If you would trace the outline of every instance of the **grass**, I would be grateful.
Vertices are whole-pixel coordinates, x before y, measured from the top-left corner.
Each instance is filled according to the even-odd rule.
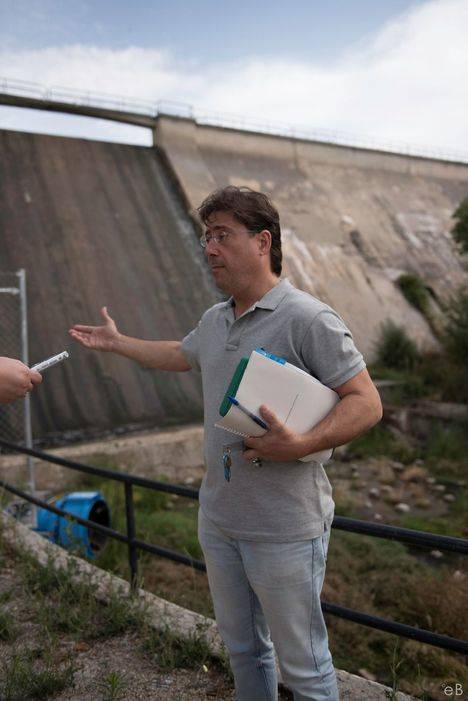
[[[149,489],[133,487],[133,495],[136,517],[136,529],[137,537],[145,541],[173,549],[198,559],[203,558],[196,533],[197,510],[195,501]],[[106,500],[110,510],[113,528],[121,532],[126,533],[125,504],[123,484],[93,476],[83,477],[79,484],[80,489],[85,488],[100,491]],[[109,542],[95,560],[96,565],[125,577],[128,577],[127,554],[126,546],[114,540]],[[109,469],[118,469],[111,459],[98,456],[90,460],[90,464]],[[140,553],[140,561],[142,565],[142,577],[147,562],[153,562],[153,557]],[[165,477],[157,477],[161,481],[165,481]]]
[[[198,628],[196,632],[186,638],[174,633],[167,624],[161,630],[149,629],[146,636],[142,647],[145,652],[150,655],[160,670],[167,671],[178,668],[195,669],[207,664],[213,658],[210,649],[202,628]]]
[[[98,602],[91,578],[76,582],[77,566],[74,560],[70,561],[65,569],[56,570],[51,556],[42,567],[25,550],[17,554],[10,553],[16,559],[14,568],[20,578],[29,603],[34,611],[34,620],[40,624],[42,642],[31,649],[15,651],[0,673],[0,698],[4,701],[14,701],[49,698],[72,685],[76,669],[69,659],[64,663],[60,645],[65,640],[93,641],[98,638],[113,636],[132,629],[137,631],[140,642],[139,650],[152,659],[162,672],[181,667],[187,669],[203,667],[206,672],[208,663],[225,672],[221,662],[212,659],[210,648],[205,636],[205,627],[199,626],[193,635],[186,637],[174,633],[168,625],[162,625],[161,630],[154,630],[146,624],[146,608],[134,600],[124,599],[116,592],[110,592],[107,605]],[[127,683],[120,671],[108,671],[97,684],[102,701],[114,701],[127,698]],[[15,640],[11,616],[0,617],[5,642]]]
[[[122,675],[114,671],[106,675],[99,684],[99,690],[102,695],[101,701],[120,701],[125,699],[127,688],[127,683],[123,675]]]
[[[444,471],[446,462],[463,463],[466,459],[468,448],[467,435],[465,425],[453,422],[445,426],[438,422],[434,421],[426,441],[419,441],[413,438],[403,437],[398,437],[384,424],[379,424],[362,436],[350,442],[349,447],[349,453],[359,458],[365,458],[377,456],[385,456],[406,463],[419,459],[430,465],[435,466],[444,460]]]
[[[10,612],[6,610],[0,610],[0,641],[6,641],[10,642],[14,640],[17,636],[17,627],[13,618]]]
[[[399,543],[337,531],[332,534],[323,599],[368,613],[463,639],[466,626],[467,599],[463,581],[453,579],[453,564],[448,560],[436,568],[411,554],[405,546]],[[380,681],[394,688],[397,680],[399,688],[409,693],[418,694],[425,688],[428,692],[437,676],[455,679],[466,679],[466,670],[462,656],[357,625],[335,617],[327,616],[330,644],[336,666],[357,674],[361,667],[371,670]],[[395,644],[398,639],[399,647],[395,654]]]
[[[89,640],[116,635],[130,628],[137,628],[143,624],[145,611],[141,604],[126,598],[113,590],[109,591],[107,604],[99,603],[92,581],[76,581],[76,562],[70,560],[66,569],[55,570],[53,559],[49,558],[45,566],[39,567],[31,555],[24,553],[19,564],[21,575],[26,588],[36,601],[38,620],[45,629],[69,634],[76,639]]]
[[[2,693],[1,697],[3,701],[25,701],[29,699],[43,699],[52,697],[73,684],[76,669],[71,659],[64,665],[59,665],[54,662],[51,655],[47,655],[38,669],[35,651],[27,651],[13,655],[3,671]]]
[[[404,660],[401,656],[399,641],[397,641],[394,646],[390,668],[391,675],[392,679],[392,683],[391,687],[392,691],[388,701],[396,701],[396,697],[398,690],[400,677],[399,670],[401,666],[404,662]]]
[[[383,455],[392,459],[405,463],[409,463],[418,457],[418,450],[411,444],[404,440],[399,438],[395,438],[394,434],[383,424],[378,424],[362,436],[350,442],[348,449],[349,454],[357,458],[366,458]]]

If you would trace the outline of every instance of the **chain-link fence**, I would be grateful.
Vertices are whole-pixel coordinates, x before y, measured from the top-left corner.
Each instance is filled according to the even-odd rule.
[[[26,277],[24,269],[16,272],[0,272],[0,356],[4,356],[18,359],[28,365],[27,316],[26,293]],[[0,404],[0,437],[5,440],[20,444],[27,447],[32,447],[32,440],[29,393],[24,400],[18,400],[9,404]],[[28,478],[30,491],[34,492],[34,478],[32,458],[27,458]]]
[[[18,359],[23,359],[21,312],[21,291],[18,273],[0,272],[0,355]],[[5,440],[25,444],[25,402],[17,401],[7,405],[0,405],[0,434]]]

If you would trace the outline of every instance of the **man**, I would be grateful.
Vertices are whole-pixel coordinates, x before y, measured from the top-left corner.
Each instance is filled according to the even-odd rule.
[[[42,376],[37,372],[31,370],[24,364],[18,360],[6,357],[0,357],[0,404],[9,403],[24,396],[38,384],[42,383]]]
[[[345,443],[380,421],[382,411],[379,396],[344,323],[334,311],[310,295],[294,288],[281,274],[281,239],[278,213],[265,195],[246,188],[227,187],[210,195],[198,209],[206,228],[201,243],[218,287],[231,298],[206,310],[197,327],[181,341],[144,341],[122,336],[103,307],[104,326],[75,326],[69,333],[86,347],[118,353],[153,368],[176,371],[201,370],[204,395],[206,472],[200,492],[199,537],[203,549],[218,627],[230,654],[238,701],[274,701],[277,697],[277,683],[271,633],[285,683],[293,690],[295,700],[337,701],[338,692],[320,600],[334,507],[330,484],[321,464],[299,462],[299,457]],[[214,426],[221,402],[238,361],[259,346],[307,371],[338,392],[341,400],[324,420],[305,435],[298,435],[281,424],[267,406],[260,410],[270,429],[264,436],[235,442],[234,436]],[[222,464],[228,448],[231,462],[231,478],[227,482]]]

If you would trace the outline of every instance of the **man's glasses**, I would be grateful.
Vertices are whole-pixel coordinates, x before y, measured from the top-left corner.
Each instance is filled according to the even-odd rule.
[[[215,234],[206,233],[202,235],[199,241],[201,246],[203,249],[212,241],[218,245],[223,245],[230,232],[221,231]]]

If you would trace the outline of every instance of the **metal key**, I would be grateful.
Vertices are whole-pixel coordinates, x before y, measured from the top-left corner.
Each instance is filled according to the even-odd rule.
[[[230,483],[231,475],[231,467],[232,463],[231,454],[231,449],[229,446],[225,446],[222,458],[223,462],[225,480]]]

